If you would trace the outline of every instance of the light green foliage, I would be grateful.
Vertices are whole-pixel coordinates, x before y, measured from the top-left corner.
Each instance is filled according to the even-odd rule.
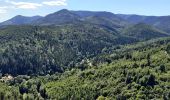
[[[0,70],[2,74],[9,73],[17,77],[6,83],[2,83],[2,88],[0,88],[0,94],[1,98],[8,100],[16,99],[35,100],[47,99],[54,100],[89,100],[93,99],[106,100],[111,100],[115,99],[119,100],[134,99],[163,99],[168,100],[170,97],[170,61],[169,44],[170,38],[166,38],[151,40],[131,45],[128,43],[135,43],[136,41],[147,40],[147,38],[143,37],[142,38],[125,36],[114,31],[102,26],[89,24],[82,24],[78,25],[45,26],[9,26],[5,27],[0,30]]]
[[[93,67],[93,68],[82,71],[78,71],[74,74],[68,76],[63,74],[61,78],[59,80],[47,83],[46,85],[47,95],[49,95],[49,98],[68,99],[66,98],[81,99],[98,99],[96,98],[105,99],[105,97],[107,97],[113,99],[137,99],[135,98],[142,99],[169,99],[169,92],[170,94],[169,87],[169,82],[170,84],[169,76],[170,70],[168,64],[169,66],[169,54],[166,53],[166,46],[167,41],[164,45],[159,45],[159,42],[155,42],[137,49],[133,47],[135,45],[132,45],[131,51],[127,52],[125,48],[125,52],[118,53],[119,57],[117,60],[113,60],[110,64],[105,63],[107,64],[98,65],[98,67]],[[122,57],[121,58],[121,54],[126,56],[126,52],[127,53],[133,57]],[[150,62],[149,66],[148,64],[148,59]],[[140,45],[141,44],[137,44],[136,46]],[[165,66],[161,65],[164,64]],[[114,56],[113,59],[115,59]],[[109,56],[104,56],[107,57]]]
[[[111,49],[111,54],[104,53],[93,58],[89,60],[93,65],[89,67],[87,63],[86,66],[83,70],[78,67],[71,69],[73,70],[68,70],[63,73],[58,73],[51,75],[33,77],[23,76],[19,76],[13,81],[7,85],[3,84],[4,87],[1,90],[6,92],[1,92],[2,98],[14,98],[13,94],[18,98],[34,100],[32,99],[48,99],[67,100],[69,99],[74,100],[78,100],[82,99],[89,100],[93,99],[102,100],[111,100],[115,99],[119,100],[126,99],[163,99],[168,100],[170,97],[170,92],[169,88],[170,84],[170,70],[169,55],[170,55],[167,51],[167,47],[170,39],[166,37],[166,39],[157,40],[153,42],[148,41],[146,44],[140,43],[133,45],[120,46],[120,47],[116,49]],[[17,94],[15,94],[11,91],[8,92],[8,88],[9,89],[15,90]]]
[[[0,83],[1,88],[0,89],[0,99],[3,100],[14,100],[22,98],[21,97],[21,96],[17,87],[11,86],[9,86],[3,83]]]

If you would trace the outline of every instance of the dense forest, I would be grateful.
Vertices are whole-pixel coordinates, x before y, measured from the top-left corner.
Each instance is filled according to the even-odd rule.
[[[34,76],[20,75],[16,77],[12,80],[6,82],[7,85],[3,85],[1,93],[1,98],[8,99],[13,99],[17,98],[17,99],[21,98],[30,100],[37,99],[54,99],[61,100],[70,99],[74,100],[85,99],[85,100],[92,99],[105,100],[105,99],[109,100],[116,99],[120,100],[133,99],[161,99],[168,100],[170,97],[170,86],[169,88],[170,76],[169,78],[170,72],[169,64],[170,58],[170,43],[169,45],[170,38],[161,38],[163,39],[158,39],[150,41],[145,42],[141,42],[133,45],[120,46],[115,48],[112,48],[110,54],[104,52],[100,55],[91,59],[85,59],[83,63],[79,64],[78,67],[71,70],[67,70],[63,73],[56,73],[52,75],[47,74],[46,76]]]
[[[1,67],[0,68],[2,73],[9,73],[13,75],[21,74],[20,75],[26,74],[31,75],[36,73],[42,75],[48,74],[52,74],[57,71],[58,72],[63,72],[66,67],[72,67],[77,62],[79,62],[86,57],[91,57],[101,53],[102,49],[105,48],[120,44],[124,44],[131,43],[137,41],[137,39],[125,36],[117,35],[116,31],[108,30],[107,28],[89,24],[83,24],[78,26],[76,25],[67,25],[56,27],[50,26],[46,27],[46,26],[42,27],[36,26],[9,26],[1,29],[0,33],[1,42],[0,63]]]
[[[84,59],[84,58],[93,57],[99,54],[106,49],[114,46],[128,44],[159,37],[164,37],[169,35],[144,24],[139,24],[123,30],[122,35],[117,31],[113,29],[109,29],[106,27],[97,25],[81,23],[77,25],[71,24],[72,25],[52,26],[27,26],[29,25],[21,26],[9,26],[1,28],[0,33],[1,44],[0,55],[0,63],[1,67],[0,68],[2,73],[9,73],[13,75],[26,75],[24,74],[31,75],[38,74],[40,75],[53,74],[57,71],[58,72],[63,72],[65,69],[74,67],[76,63],[77,63]],[[148,32],[149,34],[145,34]],[[138,33],[134,35],[134,33]]]
[[[151,100],[149,99],[158,100],[170,100],[170,39],[168,31],[158,27],[144,22],[132,23],[122,15],[117,15],[107,12],[71,11],[65,9],[43,17],[38,16],[30,17],[17,16],[0,24],[0,86],[1,84],[0,93],[0,100],[116,100],[128,100],[126,99],[135,100]]]

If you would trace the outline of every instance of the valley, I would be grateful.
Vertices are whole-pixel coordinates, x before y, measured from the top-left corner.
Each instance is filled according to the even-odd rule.
[[[100,11],[75,11],[64,9],[48,15],[44,17],[39,16],[27,17],[20,15],[6,21],[0,23],[0,76],[1,80],[0,85],[2,86],[0,90],[0,100],[130,100],[151,100],[149,99],[156,100],[158,99],[163,100],[170,100],[170,35],[168,20],[169,16],[162,16],[158,17],[152,16],[147,16],[118,14],[114,14],[110,12]]]

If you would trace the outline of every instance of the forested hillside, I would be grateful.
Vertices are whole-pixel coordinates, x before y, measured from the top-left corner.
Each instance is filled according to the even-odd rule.
[[[132,23],[144,23],[155,26],[156,27],[165,31],[170,32],[170,16],[150,16],[136,15],[129,15],[123,14],[119,14],[116,16],[123,18],[123,19],[128,21]]]
[[[87,69],[82,71],[74,70],[64,73],[60,78],[55,81],[50,82],[45,85],[48,97],[54,99],[54,98],[61,99],[65,99],[69,98],[78,99],[106,99],[111,100],[116,99],[120,100],[133,99],[161,99],[168,100],[170,97],[170,86],[169,88],[170,76],[169,78],[170,72],[169,64],[170,58],[169,47],[170,47],[169,43],[170,39],[164,39],[166,40],[157,41],[153,43],[146,44],[144,43],[140,43],[136,45],[130,45],[114,50],[114,53],[110,55],[103,57],[107,60],[101,64],[97,61],[97,66],[92,66]]]
[[[108,12],[75,11],[72,11],[65,9],[56,12],[43,17],[38,16],[32,17],[17,16],[0,24],[0,86],[1,84],[0,93],[0,100],[116,100],[144,100],[169,100],[170,98],[170,32],[165,29],[158,25],[158,26],[146,23],[142,21],[132,23],[127,17],[126,15],[118,15]],[[158,18],[154,21],[159,23]],[[165,21],[161,21],[162,25]]]
[[[65,67],[68,68],[73,66],[78,61],[80,62],[83,58],[87,57],[94,56],[101,53],[102,49],[106,47],[110,47],[114,45],[131,43],[137,40],[135,39],[123,36],[119,36],[116,31],[107,29],[107,28],[96,25],[86,24],[82,24],[80,25],[66,25],[57,27],[53,26],[44,27],[34,26],[8,26],[4,28],[1,28],[0,35],[1,41],[1,45],[0,62],[1,66],[0,69],[3,74],[8,73],[13,75],[22,74],[20,75],[27,74],[39,74],[44,75],[48,73],[60,72],[64,72]]]
[[[125,34],[120,34],[120,32],[113,28],[111,29],[107,27],[98,25],[82,23],[80,24],[73,24],[58,26],[27,26],[29,25],[23,26],[8,26],[1,28],[0,33],[1,44],[0,55],[0,65],[1,65],[0,69],[2,74],[6,74],[6,73],[14,75],[32,75],[36,74],[41,75],[52,74],[56,72],[62,72],[66,69],[74,67],[78,63],[85,58],[93,57],[103,52],[103,50],[114,46],[127,44],[159,37],[165,37],[169,35],[151,27],[146,26],[148,28],[143,28],[145,25],[141,25],[144,26],[139,28],[140,27],[129,28]],[[138,34],[132,35],[133,33],[130,31],[139,32],[143,32]]]
[[[118,48],[113,48],[111,54],[105,54],[107,53],[102,54],[97,57],[87,60],[83,63],[82,63],[80,67],[64,72],[63,74],[59,73],[50,76],[50,75],[36,77],[20,76],[17,77],[13,80],[6,82],[14,91],[18,91],[18,94],[6,90],[11,89],[7,87],[2,87],[5,91],[1,91],[1,94],[5,94],[0,98],[6,98],[10,99],[14,98],[41,99],[58,99],[56,100],[72,99],[76,100],[83,99],[87,100],[88,99],[96,99],[101,100],[105,99],[110,100],[116,99],[120,100],[133,99],[160,99],[169,100],[170,96],[170,91],[169,87],[170,77],[169,78],[170,72],[169,64],[170,56],[170,50],[169,52],[170,44],[169,45],[170,38],[166,38],[162,39],[145,42],[143,42],[133,45],[121,46]]]

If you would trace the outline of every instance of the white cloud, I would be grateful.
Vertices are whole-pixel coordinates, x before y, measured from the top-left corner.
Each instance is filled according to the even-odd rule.
[[[35,3],[23,2],[16,2],[18,3],[14,3],[12,4],[16,5],[17,8],[28,9],[35,9],[43,5]]]
[[[11,4],[15,6],[16,8],[27,9],[35,9],[42,6],[42,4],[35,3],[29,2],[16,2],[8,0],[6,0],[6,2]]]
[[[7,13],[7,11],[2,9],[0,9],[0,14]]]
[[[66,0],[50,0],[42,2],[42,4],[50,6],[66,6],[67,5]]]
[[[7,8],[9,7],[6,6],[2,6],[4,7],[0,7],[0,14],[8,13],[7,12]]]
[[[29,2],[18,2],[11,0],[5,0],[5,2],[10,4],[14,6],[15,8],[24,9],[34,9],[44,6],[66,6],[67,5],[66,1],[68,0],[43,0],[43,1],[39,3]],[[0,10],[2,13],[3,11]]]

